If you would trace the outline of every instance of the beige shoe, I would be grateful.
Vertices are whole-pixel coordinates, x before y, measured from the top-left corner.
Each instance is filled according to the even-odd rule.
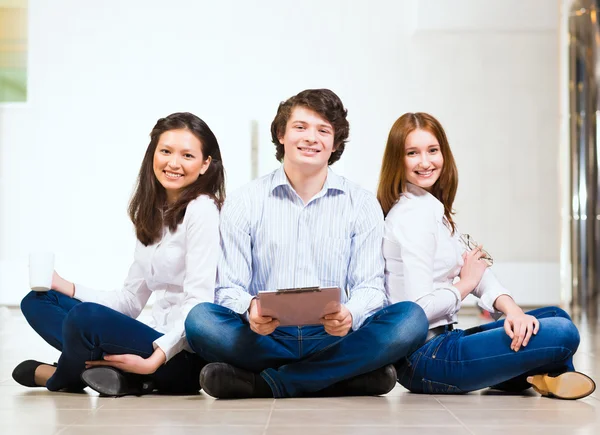
[[[587,396],[591,394],[595,391],[596,386],[593,380],[589,377],[579,372],[565,372],[555,377],[545,374],[530,376],[526,379],[537,392],[546,397],[553,397],[561,399],[579,399]]]

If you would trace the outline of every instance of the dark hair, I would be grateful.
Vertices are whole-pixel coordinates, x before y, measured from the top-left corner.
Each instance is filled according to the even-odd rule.
[[[440,146],[440,151],[444,160],[440,176],[431,189],[431,194],[437,198],[444,206],[444,214],[454,233],[455,225],[452,218],[454,212],[452,208],[458,185],[458,171],[444,129],[437,119],[426,113],[419,112],[417,113],[407,113],[401,116],[393,125],[390,131],[384,153],[377,192],[377,197],[386,216],[401,194],[406,191],[405,145],[408,135],[413,131],[419,129],[428,131],[435,136]]]
[[[305,90],[283,102],[279,106],[275,117],[271,125],[271,131],[272,141],[276,147],[276,158],[281,162],[285,155],[284,145],[279,142],[279,138],[285,134],[287,123],[295,107],[304,107],[317,113],[332,125],[334,132],[334,147],[335,151],[330,156],[328,163],[330,165],[339,160],[345,148],[349,132],[349,124],[347,120],[347,111],[344,107],[339,97],[332,91],[328,89],[311,89]]]
[[[140,168],[135,191],[131,199],[128,210],[129,216],[135,227],[136,235],[139,241],[147,246],[160,240],[164,226],[168,226],[172,232],[183,220],[188,203],[203,194],[212,198],[219,209],[225,199],[224,170],[219,145],[215,136],[208,126],[203,120],[188,112],[181,112],[172,114],[164,118],[159,119],[150,134],[150,142],[147,148]],[[204,160],[211,156],[211,162],[205,173],[199,176],[197,180],[183,189],[175,202],[167,205],[166,191],[154,174],[153,163],[155,151],[160,137],[165,131],[184,129],[190,131],[201,143],[202,153]]]

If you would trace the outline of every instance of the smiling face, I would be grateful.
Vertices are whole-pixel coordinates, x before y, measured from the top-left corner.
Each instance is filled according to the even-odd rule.
[[[202,143],[196,136],[186,129],[178,129],[174,130],[168,130],[160,135],[154,154],[153,163],[154,174],[159,182],[166,190],[168,202],[172,203],[177,199],[182,189],[196,181],[200,175],[204,174],[210,165],[211,157],[205,159],[202,152]]]
[[[405,146],[404,162],[406,173],[406,180],[411,183],[429,191],[439,178],[443,167],[444,161],[441,151],[439,142],[433,134],[426,130],[420,129],[415,129],[406,137]]]
[[[305,107],[297,106],[293,110],[287,123],[284,135],[278,138],[279,142],[284,145],[284,165],[313,170],[327,167],[330,156],[335,151],[334,144],[334,130],[331,124],[317,113]]]

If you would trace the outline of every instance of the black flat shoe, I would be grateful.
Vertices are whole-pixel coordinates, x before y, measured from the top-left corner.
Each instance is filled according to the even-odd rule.
[[[88,386],[97,392],[104,396],[120,397],[127,395],[134,395],[139,396],[154,392],[154,383],[147,377],[125,373],[113,367],[94,367],[84,371],[81,375],[82,381]]]
[[[37,368],[41,365],[47,365],[56,367],[56,363],[50,364],[45,363],[34,360],[26,360],[17,365],[13,371],[12,374],[13,379],[18,383],[24,386],[31,387],[43,387],[35,383],[35,372]]]
[[[384,395],[388,393],[395,387],[397,380],[396,368],[392,365],[388,365],[379,369],[341,381],[315,393],[309,394],[313,397],[361,396],[373,396]]]
[[[212,397],[222,399],[265,398],[272,398],[273,394],[267,382],[259,375],[233,366],[225,363],[210,363],[203,368],[200,374],[200,384],[203,390]]]

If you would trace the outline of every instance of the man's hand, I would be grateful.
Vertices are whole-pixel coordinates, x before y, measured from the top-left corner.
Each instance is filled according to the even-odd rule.
[[[144,358],[140,356],[132,354],[109,355],[105,355],[103,360],[86,361],[86,368],[90,368],[100,366],[110,366],[126,372],[146,375],[154,373],[166,360],[166,354],[158,347],[149,358]]]
[[[352,316],[349,310],[342,304],[340,304],[340,309],[337,313],[329,314],[325,316],[321,319],[321,323],[323,324],[325,331],[329,334],[333,336],[339,336],[341,337],[347,335],[350,330],[352,326]]]
[[[264,317],[259,314],[256,299],[252,299],[248,312],[249,313],[248,317],[250,326],[253,331],[258,334],[263,335],[268,335],[272,333],[280,324],[279,320],[268,317]]]

